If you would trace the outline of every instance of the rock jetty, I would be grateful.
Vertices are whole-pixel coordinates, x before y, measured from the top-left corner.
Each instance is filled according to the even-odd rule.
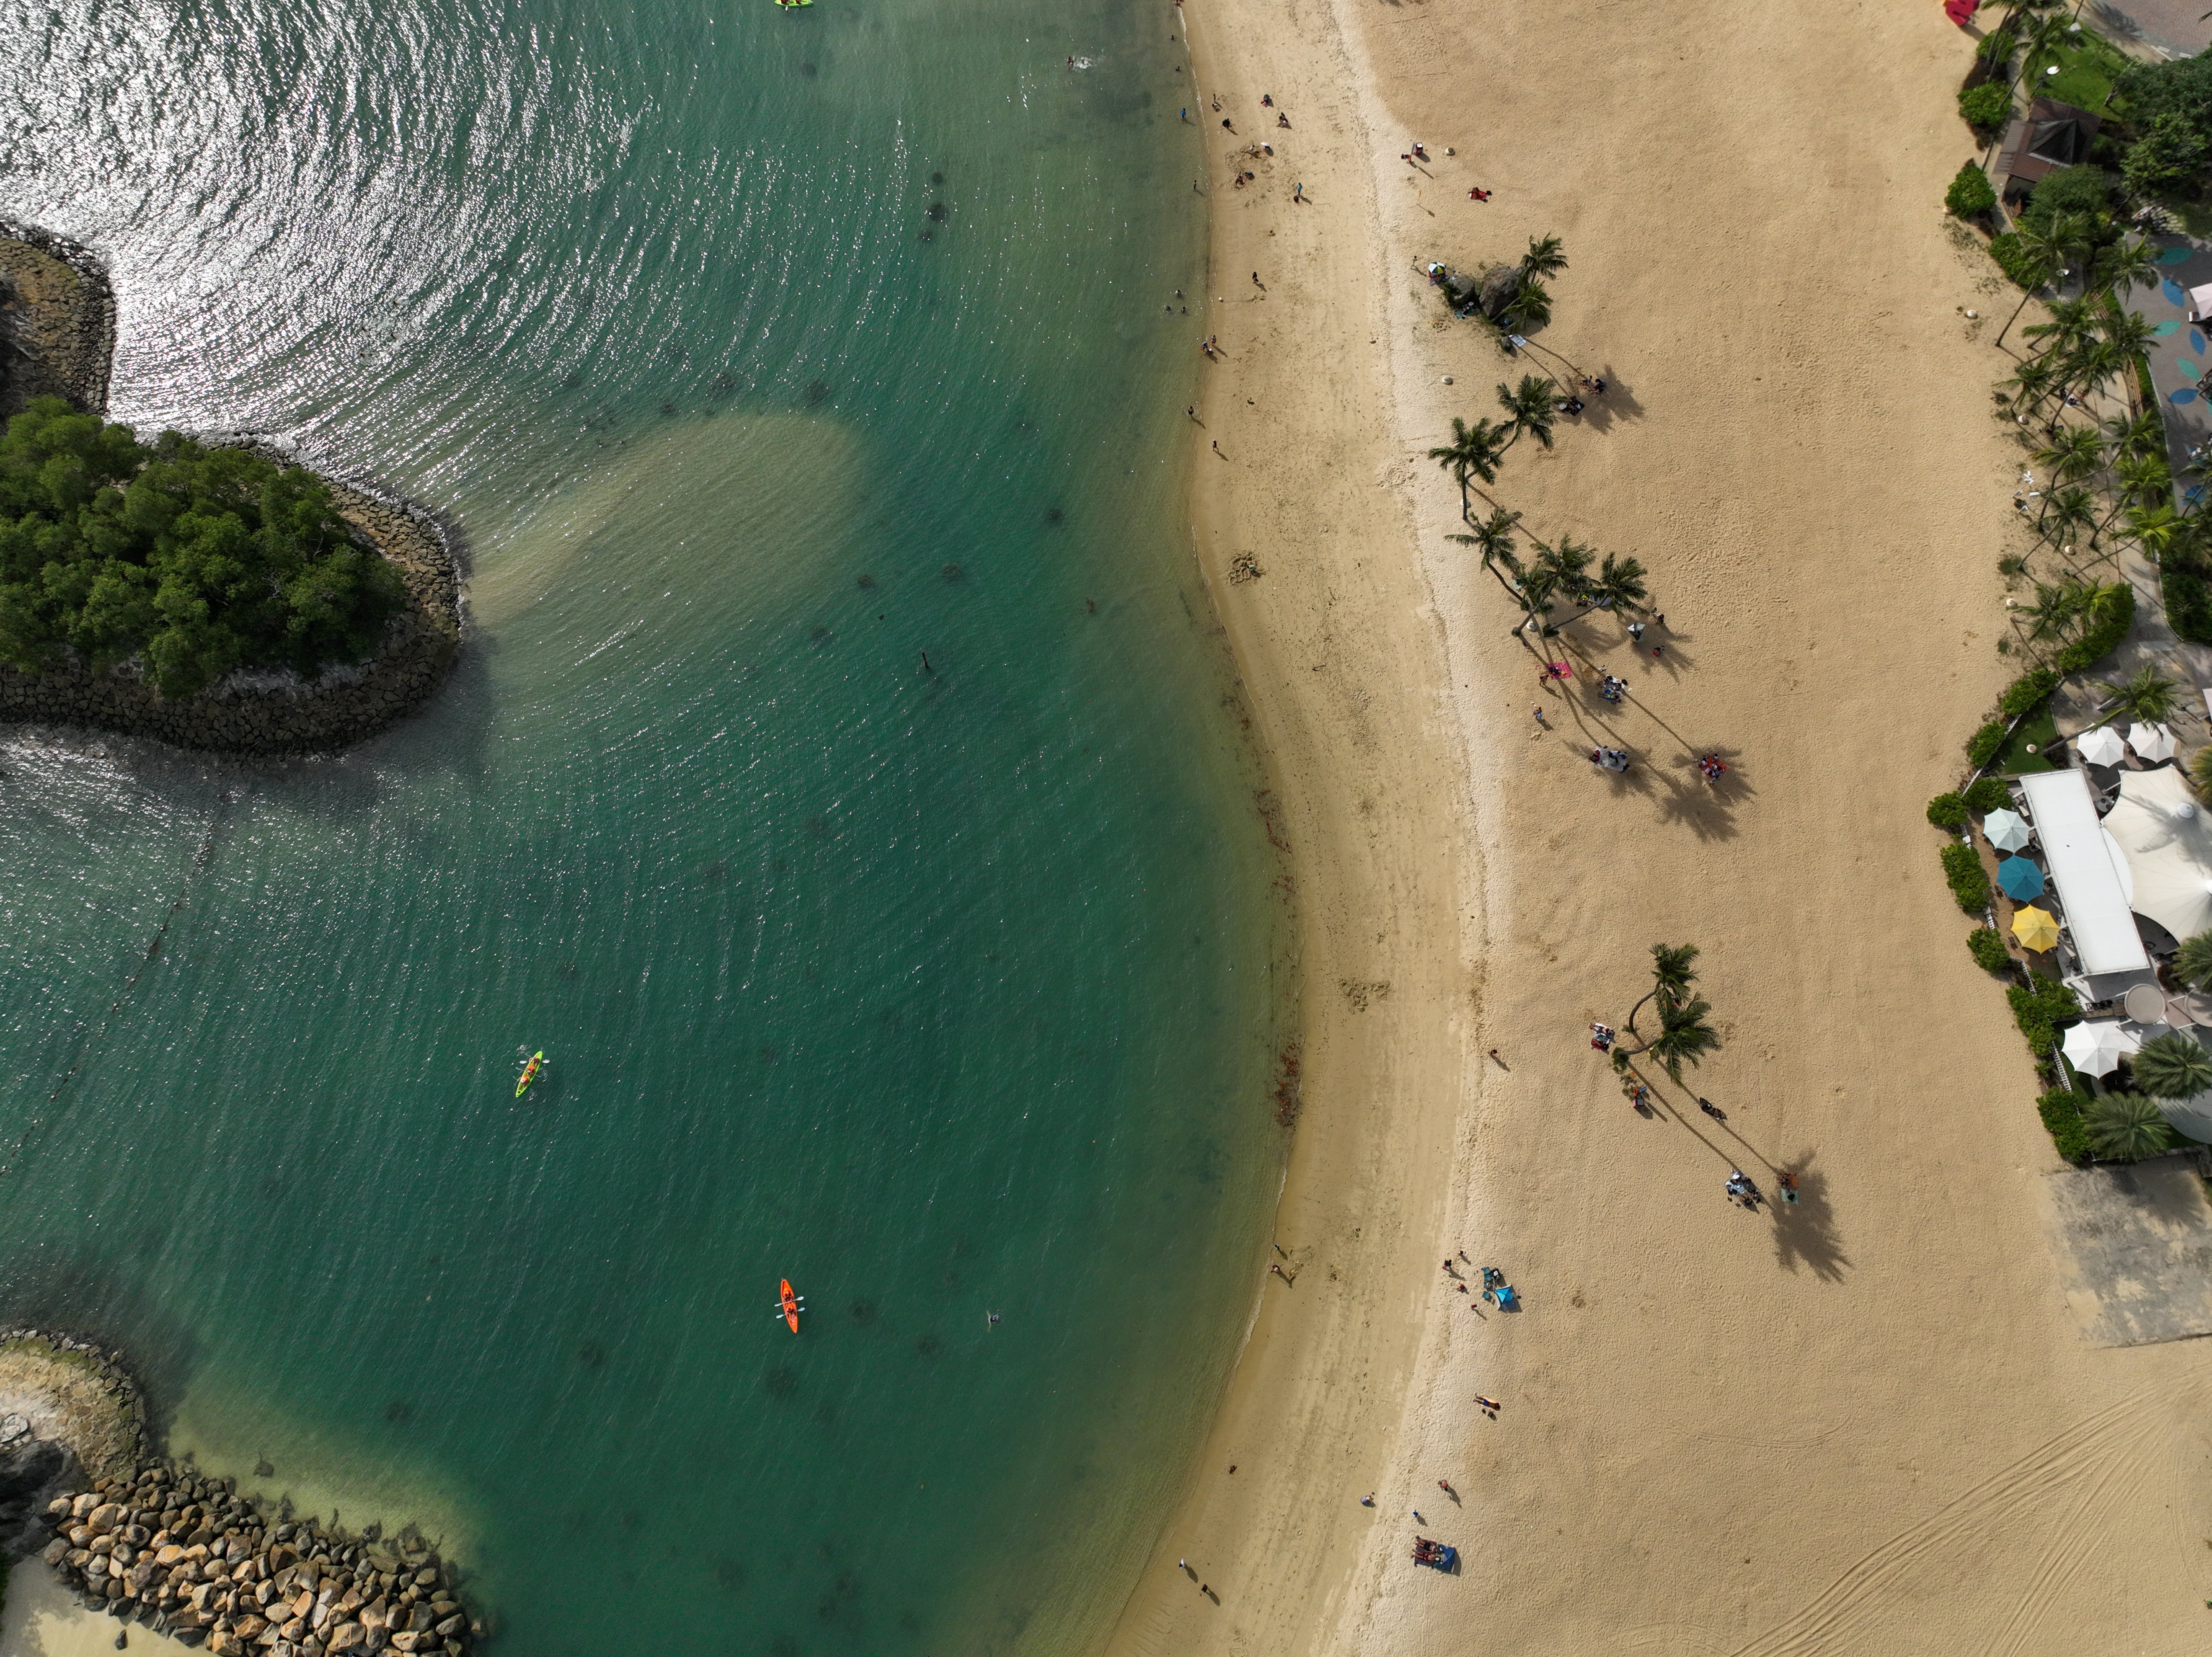
[[[34,227],[0,220],[0,418],[20,412],[37,396],[58,394],[88,412],[105,412],[115,337],[116,304],[105,266],[88,249]]]
[[[265,1514],[252,1499],[237,1495],[235,1481],[155,1461],[123,1478],[97,1479],[88,1490],[56,1496],[44,1514],[54,1533],[40,1555],[93,1609],[137,1620],[214,1654],[302,1657],[387,1651],[461,1657],[485,1630],[465,1609],[437,1551],[410,1532],[387,1542],[374,1526],[357,1534],[314,1520]]]

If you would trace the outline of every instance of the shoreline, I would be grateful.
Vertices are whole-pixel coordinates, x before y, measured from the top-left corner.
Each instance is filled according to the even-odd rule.
[[[1279,1214],[1315,1299],[1270,1278],[1202,1456],[1106,1649],[1176,1657],[1458,1648],[1476,1614],[1487,1650],[1863,1654],[1969,1648],[2002,1624],[2024,1654],[2175,1642],[2204,1614],[2189,1545],[2212,1531],[2212,1498],[2185,1481],[2211,1390],[2188,1345],[2091,1349],[2067,1312],[2045,1232],[2057,1159],[2035,1114],[2033,1070],[1927,850],[1922,804],[1956,772],[1955,743],[2010,675],[1996,652],[2012,452],[1986,402],[1996,272],[1948,232],[1942,195],[1963,143],[1949,99],[1972,46],[1941,16],[1764,17],[1705,0],[1656,39],[1624,37],[1607,7],[1481,18],[1451,1],[1384,11],[1189,0],[1188,39],[1212,179],[1209,331],[1221,337],[1194,441],[1194,536],[1285,799],[1308,955],[1309,1102]],[[1426,455],[1456,416],[1494,415],[1492,382],[1565,369],[1443,320],[1417,262],[1507,258],[1547,234],[1571,256],[1540,343],[1611,382],[1603,404],[1510,456],[1494,493],[1534,531],[1640,557],[1669,622],[1660,661],[1602,617],[1566,629],[1583,661],[1632,680],[1623,708],[1598,704],[1582,668],[1532,731],[1533,673],[1495,585],[1456,547],[1457,495]],[[1585,1026],[1620,1019],[1643,992],[1654,941],[1696,943],[1723,1047],[1632,1117]],[[1507,1269],[1529,1309],[1486,1319],[1436,1266],[1457,1249]],[[1799,1180],[1802,1202],[1751,1220],[1720,1198],[1731,1164]],[[1865,106],[1848,143],[1808,155],[1790,115],[1819,99]],[[1407,1563],[1415,1533],[1456,1544],[1468,1563],[1446,1580]],[[1457,954],[1453,993],[1401,998],[1400,976]],[[1428,837],[1431,860],[1378,895],[1375,859]],[[1227,181],[1234,141],[1283,140],[1242,189]],[[1593,780],[1593,742],[1632,749],[1634,776]],[[1728,753],[1731,787],[1707,788],[1693,762],[1708,745]],[[1382,1009],[1395,1037],[1356,1057]]]
[[[1363,115],[1343,97],[1350,49],[1333,27],[1318,39],[1195,6],[1183,15],[1211,177],[1206,333],[1218,335],[1224,359],[1207,367],[1191,478],[1192,549],[1237,663],[1283,822],[1295,887],[1302,1065],[1299,1118],[1276,1209],[1272,1269],[1260,1272],[1243,1349],[1182,1494],[1106,1644],[1110,1654],[1177,1654],[1252,1643],[1267,1651],[1307,1648],[1346,1609],[1340,1592],[1374,1517],[1356,1498],[1384,1481],[1396,1419],[1379,1405],[1411,1384],[1422,1320],[1400,1286],[1424,1270],[1444,1211],[1451,1137],[1466,1096],[1468,1011],[1480,988],[1462,938],[1462,869],[1474,849],[1460,745],[1439,717],[1450,691],[1441,623],[1412,549],[1413,521],[1395,455],[1389,350],[1370,342],[1384,277]],[[1278,154],[1243,164],[1259,176],[1239,189],[1224,152],[1280,139]],[[1289,131],[1261,118],[1263,92],[1293,121]],[[1204,106],[1218,94],[1239,123],[1232,136]]]

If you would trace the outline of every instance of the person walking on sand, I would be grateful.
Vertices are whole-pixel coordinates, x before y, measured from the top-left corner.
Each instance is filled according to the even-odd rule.
[[[1374,1493],[1370,1493],[1360,1498],[1360,1506],[1370,1508],[1374,1508],[1376,1504],[1376,1498]]]

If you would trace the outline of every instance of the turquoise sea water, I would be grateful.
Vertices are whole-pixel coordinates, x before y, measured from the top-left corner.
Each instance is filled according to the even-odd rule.
[[[1050,1652],[1095,1641],[1159,1526],[1241,1334],[1283,1149],[1270,1109],[1284,920],[1224,659],[1190,572],[1178,501],[1197,317],[1162,309],[1202,281],[1202,229],[1168,8],[942,0],[459,5],[412,0],[7,0],[0,5],[0,209],[89,241],[113,264],[123,315],[112,414],[140,426],[271,432],[390,479],[451,513],[473,544],[476,641],[435,709],[340,762],[250,768],[106,743],[0,742],[0,1317],[76,1328],[130,1348],[180,1451],[349,1523],[417,1521],[448,1543],[514,1653]],[[519,1106],[511,1083],[520,1047],[548,1050],[550,1080]],[[795,1340],[770,1314],[786,1274],[811,1307]]]

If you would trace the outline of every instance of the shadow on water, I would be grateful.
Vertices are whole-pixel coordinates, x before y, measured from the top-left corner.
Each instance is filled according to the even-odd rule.
[[[0,1265],[0,1324],[70,1334],[110,1350],[124,1350],[143,1399],[151,1442],[166,1442],[178,1405],[200,1360],[200,1344],[186,1321],[173,1315],[145,1287],[143,1269],[98,1256],[44,1247],[21,1251]]]

